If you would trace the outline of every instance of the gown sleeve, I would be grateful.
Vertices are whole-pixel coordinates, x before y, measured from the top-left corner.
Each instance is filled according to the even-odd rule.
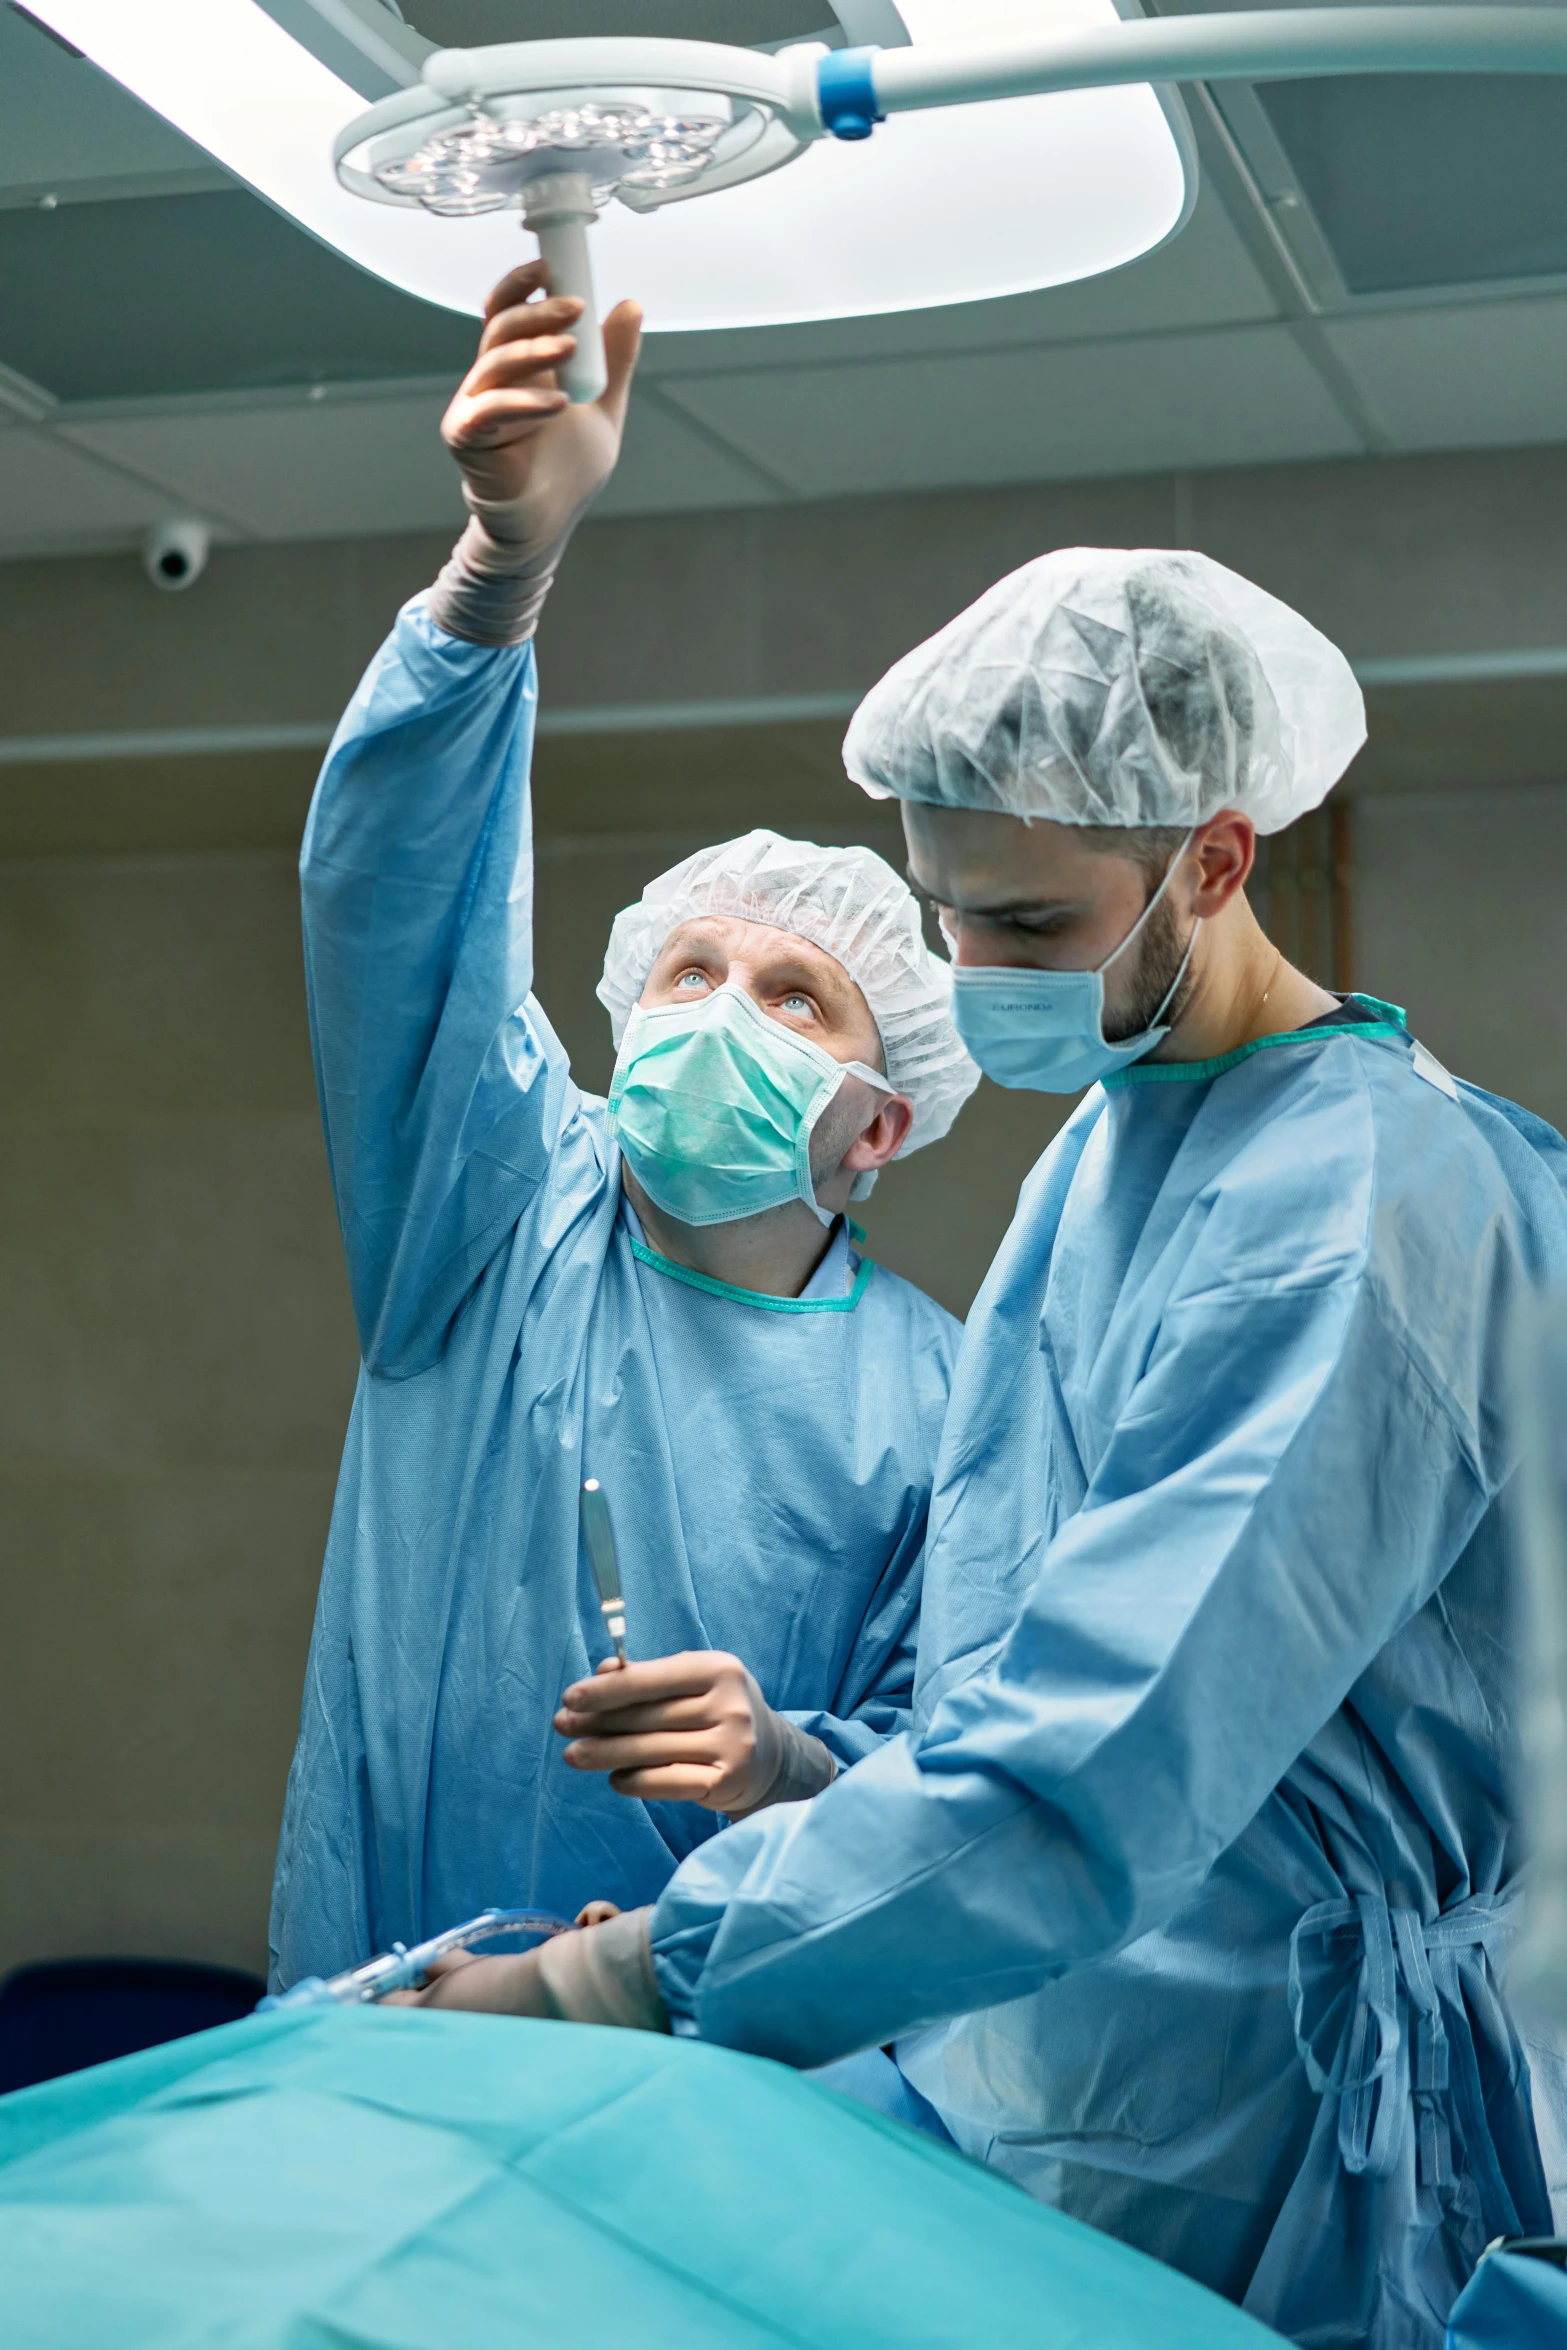
[[[917,1292],[914,1323],[897,1357],[921,1435],[920,1458],[925,1475],[908,1481],[890,1555],[864,1612],[836,1688],[821,1709],[787,1710],[787,1718],[826,1745],[841,1771],[849,1769],[912,1727],[926,1545],[929,1528],[929,1465],[934,1462],[948,1405],[962,1327]]]
[[[528,782],[537,695],[532,645],[486,647],[445,635],[417,599],[405,608],[363,680],[332,742],[308,817],[301,862],[307,995],[319,1099],[364,1359],[369,1368],[399,1378],[424,1369],[440,1355],[455,1312],[541,1182],[573,1098],[563,1050],[532,997],[532,856]]]
[[[1494,1414],[1497,1339],[1521,1280],[1509,1222],[1477,1197],[1466,1229],[1442,1235],[1409,1206],[1348,1216],[1303,1162],[1294,1180],[1212,1203],[1135,1382],[1107,1435],[1082,1507],[1056,1534],[1017,1621],[988,1667],[946,1695],[919,1736],[894,1740],[814,1801],[737,1825],[688,1858],[663,1894],[653,1920],[654,1961],[676,2030],[799,2064],[818,2064],[935,2020],[1020,1996],[1170,1920],[1194,1894],[1395,1631],[1421,1607],[1457,1557],[1511,1466]],[[1408,1311],[1413,1281],[1424,1299],[1462,1262],[1436,1313]]]
[[[838,1689],[827,1706],[819,1710],[785,1709],[787,1719],[825,1745],[842,1771],[858,1764],[887,1740],[908,1730],[911,1724],[926,1516],[922,1509],[916,1524],[905,1530],[867,1609]]]

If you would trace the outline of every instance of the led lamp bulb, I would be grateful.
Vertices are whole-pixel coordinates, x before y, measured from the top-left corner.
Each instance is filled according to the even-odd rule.
[[[426,136],[410,154],[404,141],[388,141],[391,152],[370,162],[377,185],[395,197],[410,197],[433,212],[462,217],[519,203],[531,179],[570,170],[589,176],[599,203],[627,188],[660,194],[695,181],[714,161],[719,144],[734,127],[734,109],[722,98],[703,101],[686,92],[592,92],[490,105],[473,104],[464,121]]]

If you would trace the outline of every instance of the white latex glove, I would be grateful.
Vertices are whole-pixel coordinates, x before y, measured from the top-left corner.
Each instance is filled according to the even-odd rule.
[[[569,1740],[564,1759],[576,1770],[607,1772],[616,1792],[638,1799],[688,1801],[735,1818],[775,1802],[804,1799],[821,1791],[837,1773],[827,1748],[771,1709],[741,1659],[725,1652],[699,1651],[622,1666],[608,1659],[593,1677],[566,1690],[554,1727]]]
[[[385,2007],[436,2007],[525,2017],[540,2020],[562,2020],[538,1970],[539,1949],[523,1953],[489,1957],[463,1951],[455,1951],[433,1961],[422,1989],[389,1992],[379,2004]]]
[[[580,1926],[595,1911],[604,1915],[580,1932],[559,1935],[521,1955],[485,1957],[458,1951],[435,1963],[423,1990],[390,1994],[384,2005],[455,2008],[478,2012],[667,2032],[670,2023],[653,1967],[650,1944],[650,1907],[620,1914],[611,1903],[591,1903],[578,1920]]]
[[[541,260],[510,271],[488,298],[478,356],[444,416],[441,433],[462,471],[469,504],[496,536],[537,547],[559,541],[608,479],[617,461],[640,336],[641,312],[632,302],[620,302],[603,324],[609,383],[598,402],[574,406],[557,384],[553,368],[576,348],[570,329],[582,312],[579,300],[544,295],[548,275]]]
[[[604,325],[609,381],[598,402],[574,406],[556,383],[554,369],[575,347],[569,330],[583,307],[575,298],[539,298],[547,277],[541,261],[511,271],[489,297],[479,356],[444,416],[442,435],[460,467],[471,521],[426,599],[430,615],[445,633],[492,647],[520,644],[532,635],[571,530],[610,476],[617,460],[640,335],[640,312],[632,302],[618,305]]]

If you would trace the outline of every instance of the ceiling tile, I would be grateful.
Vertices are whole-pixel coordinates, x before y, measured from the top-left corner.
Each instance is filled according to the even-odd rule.
[[[88,552],[123,543],[169,510],[167,500],[60,442],[50,433],[19,426],[0,429],[0,556],[9,557],[48,552]]]
[[[774,477],[715,441],[708,431],[650,391],[639,399],[634,392],[620,464],[595,512],[602,518],[763,504],[781,494]]]
[[[1261,326],[1100,344],[715,376],[704,382],[663,383],[661,391],[808,496],[1053,479],[1355,453],[1360,443],[1285,327]]]
[[[204,408],[191,404],[136,415],[67,417],[61,429],[75,447],[127,463],[168,487],[154,511],[182,505],[270,541],[385,534],[460,525],[463,515],[457,470],[438,437],[445,392],[426,386],[405,394]],[[767,473],[716,445],[702,426],[651,398],[634,405],[622,465],[598,511],[609,516],[762,504],[777,494]]]
[[[1275,304],[1217,196],[1204,185],[1187,229],[1158,251],[1118,270],[1058,288],[995,301],[771,329],[649,337],[643,366],[659,378],[835,359],[988,349],[1261,320],[1276,316]]]
[[[0,5],[0,186],[67,185],[73,181],[141,172],[158,173],[211,163],[205,154],[86,59],[74,57],[42,31],[9,8]]]
[[[247,191],[231,189],[0,212],[0,359],[67,401],[265,391],[322,382],[367,385],[466,369],[477,345],[478,323],[414,299],[352,265]]]
[[[1335,322],[1324,329],[1398,450],[1516,445],[1567,440],[1567,300],[1554,298],[1504,303],[1466,303],[1432,311],[1408,311]]]
[[[1561,274],[1567,267],[1567,89],[1556,76],[1389,75],[1326,77],[1261,85],[1255,93],[1353,294]]]
[[[67,436],[83,447],[116,457],[168,484],[172,496],[214,519],[227,519],[265,539],[304,539],[379,534],[459,524],[463,513],[456,470],[439,440],[440,396],[422,393],[369,399],[329,398],[274,406],[172,409],[163,413],[67,423]]]

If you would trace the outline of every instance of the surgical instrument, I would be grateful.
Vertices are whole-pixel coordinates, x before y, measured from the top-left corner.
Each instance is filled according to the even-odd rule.
[[[597,1479],[585,1480],[580,1494],[580,1513],[583,1536],[600,1597],[601,1610],[620,1665],[627,1664],[625,1608],[621,1592],[621,1578],[607,1500]]]

